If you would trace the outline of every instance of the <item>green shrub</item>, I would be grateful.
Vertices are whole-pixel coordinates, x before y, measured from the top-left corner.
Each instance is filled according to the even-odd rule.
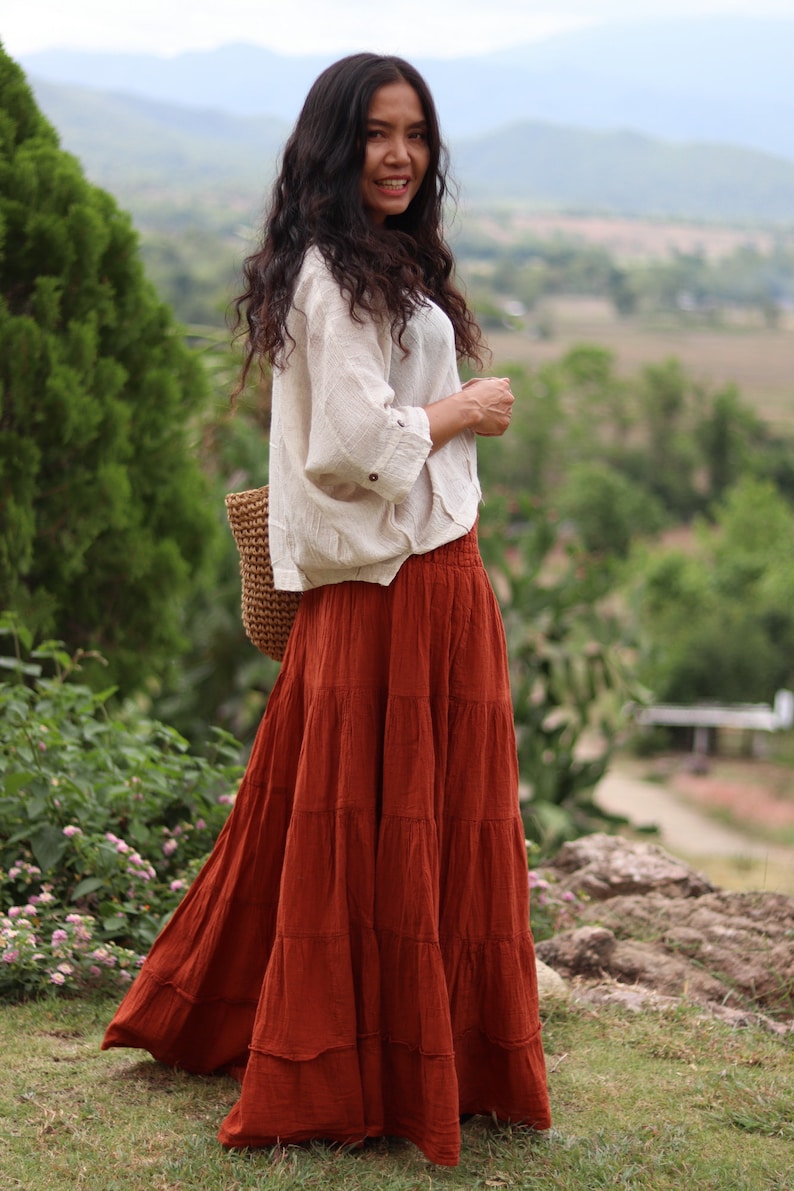
[[[635,549],[626,573],[625,597],[636,619],[635,634],[640,645],[638,671],[659,700],[686,703],[712,699],[728,702],[768,701],[777,689],[794,683],[794,612],[790,595],[794,587],[794,515],[787,500],[772,483],[747,477],[727,491],[721,503],[713,510],[716,526],[700,525],[691,551]]]
[[[609,464],[601,461],[574,463],[570,470],[560,495],[561,510],[574,524],[585,548],[590,552],[606,557],[625,558],[629,552],[633,540],[657,534],[665,524],[665,512],[660,502],[637,482],[626,477]]]
[[[502,610],[507,640],[520,773],[527,795],[521,809],[527,836],[541,845],[543,856],[552,853],[562,842],[596,830],[608,830],[626,821],[602,810],[593,799],[593,790],[608,768],[620,730],[625,726],[622,709],[629,701],[645,702],[648,694],[634,680],[632,653],[619,622],[605,610],[602,598],[608,594],[609,573],[574,542],[567,543],[554,516],[527,501],[516,501],[511,524],[497,502],[492,500],[481,522],[481,546]]]
[[[16,656],[0,658],[8,677],[0,686],[0,911],[3,915],[2,991],[26,991],[48,984],[59,969],[67,986],[98,980],[104,964],[122,971],[121,960],[145,952],[192,880],[225,822],[241,772],[238,744],[228,733],[214,732],[209,756],[195,755],[176,731],[145,716],[133,705],[111,713],[108,706],[109,691],[98,693],[72,679],[78,662],[51,641],[31,651],[29,635],[8,615],[0,618],[0,634],[17,641]],[[19,938],[22,924],[34,941]],[[66,931],[53,944],[53,932]],[[67,974],[55,961],[74,969]]]

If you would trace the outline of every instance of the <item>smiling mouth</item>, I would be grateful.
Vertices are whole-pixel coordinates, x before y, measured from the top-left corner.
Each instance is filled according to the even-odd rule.
[[[379,180],[375,183],[380,189],[384,190],[397,192],[406,189],[409,184],[409,178],[401,178],[397,179],[385,179]]]

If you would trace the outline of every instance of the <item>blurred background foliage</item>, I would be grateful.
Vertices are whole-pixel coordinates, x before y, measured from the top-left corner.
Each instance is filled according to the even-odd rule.
[[[790,411],[780,399],[780,379],[763,371],[787,335],[794,292],[794,244],[784,230],[735,236],[723,252],[675,249],[633,257],[558,231],[541,238],[504,212],[471,213],[454,230],[460,273],[494,348],[493,371],[511,376],[518,402],[509,436],[481,442],[483,552],[502,605],[510,648],[527,831],[545,846],[605,822],[590,793],[629,729],[621,710],[627,699],[770,699],[777,687],[794,683],[794,606],[792,602],[794,467]],[[238,556],[225,523],[223,495],[267,482],[269,378],[255,377],[233,410],[229,401],[240,363],[226,323],[239,267],[254,238],[236,210],[223,217],[194,203],[180,213],[151,199],[142,240],[108,193],[87,183],[76,160],[62,151],[15,64],[0,52],[0,380],[0,601],[32,634],[104,656],[83,661],[80,681],[168,724],[200,749],[217,727],[249,744],[279,668],[250,646],[240,626]],[[738,338],[759,363],[758,387],[747,393],[712,363]],[[670,350],[678,343],[688,357],[703,344],[703,361],[693,368]],[[617,338],[642,347],[632,360],[616,347]]]

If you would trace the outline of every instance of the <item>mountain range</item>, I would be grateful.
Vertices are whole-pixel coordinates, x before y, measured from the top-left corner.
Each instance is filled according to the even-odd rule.
[[[721,17],[626,22],[577,30],[507,50],[468,58],[415,60],[434,90],[447,136],[456,140],[483,135],[527,120],[603,131],[634,131],[666,140],[739,145],[794,159],[794,18]],[[307,89],[330,56],[285,57],[251,45],[230,45],[209,51],[184,53],[171,58],[148,55],[53,50],[23,55],[20,62],[33,80],[121,92],[181,107],[208,109],[242,117],[265,116],[292,123]]]
[[[464,201],[489,205],[520,205],[550,209],[735,222],[771,222],[791,226],[794,209],[794,161],[749,149],[718,144],[665,142],[633,131],[602,132],[524,120],[479,137],[456,138],[451,144],[454,174]],[[112,191],[142,224],[154,210],[161,225],[167,210],[196,220],[199,209],[216,225],[235,226],[256,217],[290,124],[268,116],[239,116],[207,109],[185,107],[121,93],[33,81],[38,103],[58,130],[64,147],[79,157],[90,179]]]

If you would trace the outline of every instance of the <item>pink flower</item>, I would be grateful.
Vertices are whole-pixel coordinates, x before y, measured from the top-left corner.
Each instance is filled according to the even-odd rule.
[[[172,892],[177,892],[181,890],[185,887],[185,881],[177,879],[170,883],[170,888]]]
[[[74,973],[74,969],[71,964],[66,963],[62,963],[58,965],[57,970],[62,973],[66,976],[70,976]]]
[[[13,919],[21,916],[23,912],[23,908],[20,906],[13,906],[9,908],[7,914],[7,918]]]
[[[152,867],[141,860],[142,867],[129,866],[126,870],[128,874],[144,882],[154,879],[156,875]],[[130,888],[128,892],[129,897],[134,897],[134,889]]]
[[[2,962],[9,964],[16,962],[19,958],[19,950],[8,950],[3,952],[2,958]]]
[[[575,901],[575,894],[571,891],[564,891],[561,895],[561,899],[567,902],[571,902]]]
[[[80,827],[75,825],[68,825],[63,828],[63,834],[70,838],[78,835],[82,835],[83,833]]]
[[[174,839],[168,839],[163,845],[162,849],[164,856],[169,857],[175,852],[178,846],[178,841]]]
[[[195,828],[198,830],[202,830],[206,829],[206,822],[200,817],[195,824]]]
[[[217,800],[220,805],[232,805],[235,800],[235,796],[231,794],[220,794]]]
[[[50,973],[50,982],[56,985],[61,986],[65,984],[66,976],[61,972],[56,970]]]
[[[67,932],[62,929],[56,929],[53,933],[51,939],[51,944],[55,946],[60,943],[66,941],[68,937]]]

